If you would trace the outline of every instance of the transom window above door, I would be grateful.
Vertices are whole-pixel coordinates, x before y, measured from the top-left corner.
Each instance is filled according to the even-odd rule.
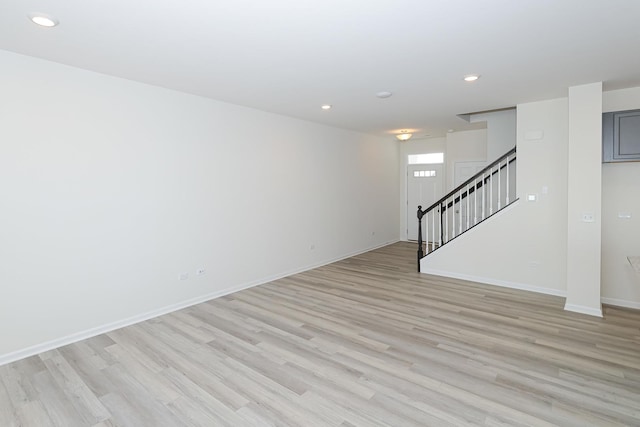
[[[444,163],[444,153],[425,153],[423,154],[412,154],[408,155],[408,165],[423,164],[440,164]]]

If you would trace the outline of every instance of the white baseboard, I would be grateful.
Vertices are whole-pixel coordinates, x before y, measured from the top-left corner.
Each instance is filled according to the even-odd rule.
[[[509,288],[516,289],[557,296],[566,297],[566,291],[559,290],[550,288],[538,287],[520,283],[506,281],[483,277],[470,275],[447,271],[431,269],[421,271],[421,273],[470,281]],[[565,303],[565,310],[599,317],[603,317],[602,309],[588,307]],[[604,303],[617,306],[631,308],[640,309],[640,303],[630,301],[608,298],[603,298],[600,300]]]
[[[565,307],[563,308],[567,311],[570,311],[584,314],[599,317],[603,317],[601,308],[596,308],[578,305],[565,303]]]
[[[118,329],[138,323],[176,311],[196,304],[204,302],[245,289],[255,286],[259,283],[254,284],[249,284],[229,288],[211,293],[178,303],[109,323],[68,335],[63,337],[48,341],[0,356],[0,366],[9,363],[45,352],[86,339]]]
[[[622,307],[636,309],[640,309],[640,302],[625,300],[612,298],[602,297],[601,300],[602,303],[610,305]]]
[[[564,297],[566,297],[566,292],[564,291],[551,288],[539,287],[526,284],[495,279],[447,271],[431,269],[420,271],[425,274],[430,274],[434,275],[459,279],[508,288],[529,291],[538,293]]]
[[[0,366],[28,357],[32,356],[99,335],[173,312],[185,308],[253,287],[329,264],[395,243],[400,240],[394,240],[362,250],[357,251],[288,271],[207,294],[161,308],[75,333],[9,353],[0,355]]]

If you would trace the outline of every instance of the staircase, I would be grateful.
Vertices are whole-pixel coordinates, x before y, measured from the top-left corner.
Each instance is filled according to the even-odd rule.
[[[420,260],[482,222],[489,218],[516,201],[516,149],[515,147],[460,185],[429,207],[423,210],[422,206],[418,206],[417,214],[418,222],[418,271],[420,271]],[[423,230],[425,236],[423,240]]]

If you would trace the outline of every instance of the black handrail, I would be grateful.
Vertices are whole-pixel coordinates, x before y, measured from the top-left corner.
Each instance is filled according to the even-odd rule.
[[[418,227],[418,238],[417,269],[420,273],[420,261],[424,256],[422,233],[422,219],[425,214],[438,207],[440,208],[440,222],[442,222],[442,217],[445,211],[457,203],[461,203],[462,200],[482,187],[496,174],[516,160],[515,156],[504,164],[500,165],[504,159],[516,153],[516,146],[501,156],[496,160],[468,179],[427,208],[423,210],[421,204],[417,209]],[[488,171],[492,171],[489,175],[484,177],[478,183],[477,178],[483,175]],[[448,203],[442,203],[452,196],[454,196],[453,200]],[[474,180],[474,185],[469,189],[469,184]],[[499,165],[498,169],[492,170],[495,165]],[[460,193],[459,197],[455,198],[456,193]],[[442,225],[439,232],[443,233]],[[461,190],[466,187],[464,194]],[[443,242],[443,237],[441,234],[441,239]]]
[[[452,200],[452,201],[445,205],[441,206],[445,211],[460,201],[473,193],[481,188],[494,175],[499,172],[517,159],[515,158],[510,159],[508,163],[503,164],[499,169],[494,170],[491,174],[487,176],[482,180],[478,181],[476,186],[471,187],[468,191],[461,192],[461,196]],[[485,168],[456,188],[453,192],[449,193],[449,195],[456,192],[472,181],[479,175],[486,171],[486,168]],[[513,153],[509,153],[504,155],[501,159],[509,155]],[[431,209],[426,209],[425,213],[429,211]]]
[[[503,160],[503,158],[508,156],[516,152],[516,147],[514,147],[489,165],[484,168],[466,181],[448,193],[443,197],[423,211],[425,213],[429,211],[439,205],[445,200],[457,192],[463,187],[473,180],[484,173],[492,168]],[[489,176],[492,176],[503,168],[500,168]],[[487,177],[486,181],[490,177]],[[509,162],[510,164],[513,160]]]

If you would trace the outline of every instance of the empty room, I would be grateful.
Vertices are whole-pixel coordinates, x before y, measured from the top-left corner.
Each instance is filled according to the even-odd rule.
[[[335,1],[151,1],[3,0],[0,4],[0,427],[385,426],[640,426],[640,55],[634,54],[640,35],[638,0]]]

